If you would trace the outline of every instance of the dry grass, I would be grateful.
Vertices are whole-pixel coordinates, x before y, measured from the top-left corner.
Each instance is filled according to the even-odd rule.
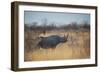
[[[49,48],[50,49],[45,49],[41,48],[34,51],[35,48],[34,47],[32,51],[25,51],[24,56],[24,60],[27,61],[36,61],[49,60],[53,60],[68,59],[82,59],[89,58],[90,56],[90,36],[89,31],[82,31],[74,32],[76,31],[61,32],[56,31],[54,32],[50,31],[52,32],[45,33],[47,34],[45,36],[41,34],[38,36],[44,36],[44,37],[56,34],[56,35],[63,36],[65,33],[65,35],[69,33],[69,37],[67,42],[65,43],[61,43],[57,45],[55,49]]]

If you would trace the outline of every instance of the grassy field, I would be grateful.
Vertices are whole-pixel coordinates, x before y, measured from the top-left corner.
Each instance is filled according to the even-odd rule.
[[[89,31],[85,31],[77,30],[79,31],[72,30],[68,31],[64,32],[66,31],[50,31],[46,32],[46,34],[45,35],[41,33],[39,34],[35,34],[38,32],[36,32],[30,35],[32,36],[29,36],[33,39],[31,41],[31,38],[29,42],[29,39],[26,39],[28,35],[29,34],[25,33],[25,44],[24,48],[25,46],[24,57],[24,61],[39,61],[50,60],[54,60],[69,59],[81,59],[90,58],[90,33]],[[69,34],[68,39],[68,41],[67,42],[58,44],[55,49],[50,48],[48,49],[39,48],[36,46],[39,40],[39,39],[35,37],[40,36],[46,37],[51,35],[55,35],[64,36],[65,33],[65,35]],[[32,33],[31,31],[30,33]],[[30,47],[31,46],[33,47]]]

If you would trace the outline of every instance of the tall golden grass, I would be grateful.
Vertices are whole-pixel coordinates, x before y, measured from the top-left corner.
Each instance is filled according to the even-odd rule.
[[[72,31],[63,32],[57,31],[53,32],[51,31],[52,32],[47,32],[46,35],[40,34],[38,35],[41,36],[46,37],[52,35],[57,35],[61,36],[69,34],[68,41],[65,43],[61,43],[56,46],[57,47],[53,49],[51,48],[47,49],[41,48],[37,48],[39,49],[33,50],[36,48],[34,48],[30,51],[25,50],[24,53],[24,60],[27,61],[39,61],[50,60],[54,60],[69,59],[81,59],[90,58],[90,32],[88,31],[76,31],[78,32]]]

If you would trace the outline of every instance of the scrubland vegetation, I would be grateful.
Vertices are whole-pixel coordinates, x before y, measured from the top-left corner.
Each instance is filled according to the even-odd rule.
[[[29,26],[28,24],[25,24],[24,29],[25,27],[24,32],[24,61],[36,61],[53,60],[70,59],[83,59],[90,58],[90,24],[88,24],[85,22],[81,24],[77,24],[76,22],[73,22],[69,24],[64,24],[58,25],[60,24],[50,23],[48,26],[45,21],[45,23],[41,23],[41,25],[37,25],[39,24],[36,22],[33,23],[33,24]],[[52,35],[63,36],[70,35],[68,36],[68,40],[67,42],[58,44],[55,48],[47,48],[49,49],[42,48],[37,45],[41,40],[40,36],[41,37],[42,36],[43,37],[47,37]]]

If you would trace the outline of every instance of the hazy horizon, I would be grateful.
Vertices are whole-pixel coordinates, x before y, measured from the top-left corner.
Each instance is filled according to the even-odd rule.
[[[38,26],[39,25],[43,25],[41,24],[44,23],[45,19],[46,21],[48,26],[50,23],[54,23],[58,25],[69,24],[75,22],[78,24],[80,24],[86,22],[89,24],[90,24],[90,14],[80,13],[74,13],[60,12],[50,12],[36,11],[24,11],[24,22],[25,24],[32,25],[32,23],[36,22]]]

